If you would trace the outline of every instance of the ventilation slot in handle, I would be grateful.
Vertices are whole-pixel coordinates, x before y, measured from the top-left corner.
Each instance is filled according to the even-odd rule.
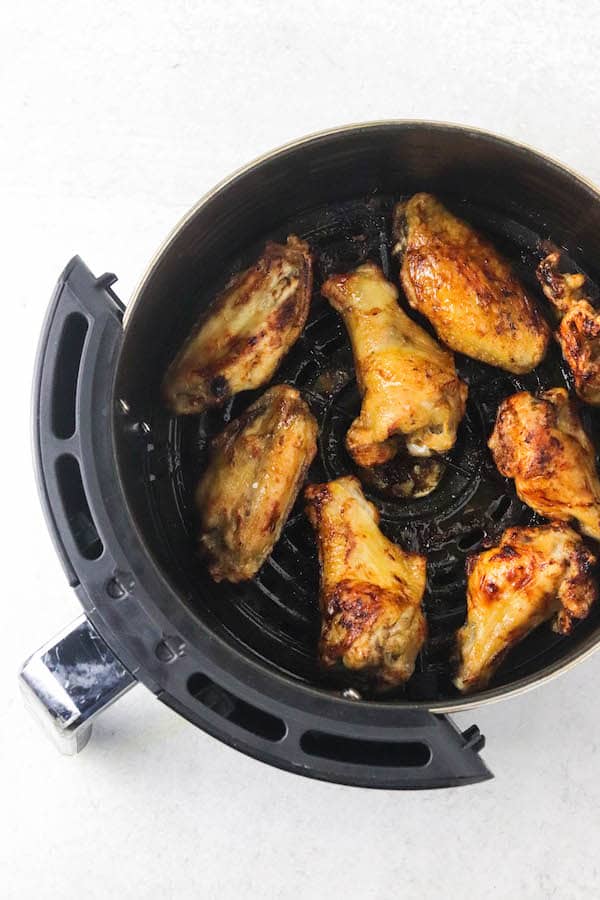
[[[241,728],[267,740],[275,742],[280,740],[285,736],[287,729],[283,720],[237,697],[214,682],[203,673],[194,673],[189,679],[187,684],[189,693],[206,707]]]
[[[60,340],[56,358],[56,365],[52,395],[52,406],[51,413],[52,429],[55,436],[61,439],[68,439],[75,433],[76,425],[76,399],[78,375],[85,338],[88,330],[88,322],[82,314],[73,312],[66,317]]]
[[[60,495],[67,520],[73,539],[80,553],[85,559],[92,560],[99,558],[104,549],[101,539],[94,523],[86,496],[78,461],[71,454],[63,454],[56,462],[56,474]]]
[[[302,750],[308,755],[350,764],[380,766],[421,768],[429,764],[432,755],[429,746],[423,742],[411,741],[401,742],[373,741],[337,736],[313,730],[305,733],[300,742]]]

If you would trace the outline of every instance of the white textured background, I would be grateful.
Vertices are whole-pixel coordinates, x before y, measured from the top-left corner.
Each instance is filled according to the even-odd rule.
[[[600,715],[600,655],[523,698],[460,717],[463,726],[476,720],[489,739],[485,756],[497,779],[477,788],[415,794],[376,793],[321,784],[272,770],[225,748],[177,718],[139,687],[101,719],[93,742],[80,758],[61,759],[24,714],[15,687],[19,661],[79,612],[48,541],[31,474],[28,428],[29,384],[38,332],[56,276],[75,251],[98,273],[112,269],[121,277],[116,291],[126,301],[148,258],[180,215],[219,178],[261,152],[304,133],[347,122],[390,117],[431,118],[476,125],[531,143],[600,183],[600,11],[594,2],[351,2],[134,2],[4,2],[0,5],[0,155],[2,460],[2,589],[0,791],[0,896],[14,898],[95,897],[148,898],[456,897],[589,898],[600,896]]]

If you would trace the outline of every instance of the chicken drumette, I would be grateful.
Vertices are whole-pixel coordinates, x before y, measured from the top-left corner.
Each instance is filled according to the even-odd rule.
[[[200,547],[208,556],[211,575],[217,581],[224,579],[235,582],[251,578],[266,559],[278,539],[316,451],[317,424],[308,407],[296,389],[280,384],[269,389],[238,418],[230,423],[213,441],[211,458],[196,491],[196,502],[200,519]]]
[[[576,390],[579,397],[586,402],[593,405],[600,405],[600,314],[590,303],[585,290],[585,276],[581,274],[564,274],[559,271],[560,256],[559,252],[552,252],[538,265],[537,276],[545,295],[553,304],[562,318],[556,333],[564,358],[572,371]]]
[[[525,503],[544,516],[561,521],[576,520],[586,535],[600,541],[600,483],[596,469],[594,449],[582,426],[577,411],[565,388],[554,388],[540,394],[537,398],[526,392],[520,392],[510,396],[500,404],[494,429],[488,444],[501,474],[514,479],[518,495]]]
[[[316,532],[321,570],[320,602],[322,618],[320,657],[323,666],[330,667],[340,659],[348,669],[362,670],[375,678],[380,687],[390,687],[405,682],[413,673],[416,657],[426,637],[426,623],[421,607],[426,581],[426,557],[406,552],[383,535],[378,526],[378,514],[374,505],[366,499],[356,478],[348,476],[328,483],[309,485],[305,491],[307,515]]]
[[[410,305],[429,319],[441,340],[453,350],[514,373],[529,372],[538,365],[546,353],[550,330],[533,301],[510,267],[493,246],[466,223],[452,215],[432,194],[420,193],[397,205],[394,216],[395,251],[402,259],[401,280]]]
[[[447,451],[454,445],[458,426],[465,411],[467,387],[457,375],[452,354],[444,349],[426,332],[408,317],[398,304],[398,291],[384,276],[380,268],[372,263],[365,263],[351,273],[330,277],[322,287],[322,293],[344,320],[350,336],[354,355],[358,386],[362,399],[361,413],[347,433],[346,441],[349,452],[358,465],[366,467],[383,464],[393,458],[404,446],[410,455],[419,457]]]
[[[573,619],[584,619],[597,596],[596,585],[590,573],[596,559],[577,533],[565,525],[554,523],[545,526],[528,528],[513,527],[504,532],[499,545],[468,560],[467,619],[457,635],[458,672],[454,684],[464,693],[485,687],[508,651],[541,623],[554,616],[553,630],[564,635],[570,631]]]
[[[270,379],[284,356],[300,335],[308,316],[312,286],[312,263],[308,245],[294,236],[289,236],[285,245],[268,242],[263,254],[254,266],[236,276],[212,304],[167,371],[163,385],[163,394],[167,405],[176,414],[200,413],[207,408],[220,405],[235,393],[260,387]]]

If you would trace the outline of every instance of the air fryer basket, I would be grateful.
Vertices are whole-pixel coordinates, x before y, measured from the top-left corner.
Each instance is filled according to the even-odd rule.
[[[107,369],[92,360],[79,370],[95,383],[89,394],[109,397],[105,423],[90,423],[91,432],[103,427],[104,437],[89,437],[94,466],[80,458],[85,498],[91,509],[91,532],[79,514],[77,566],[60,538],[63,555],[83,588],[82,600],[90,619],[128,670],[183,714],[234,745],[296,771],[353,783],[377,783],[364,773],[388,770],[378,781],[396,787],[382,744],[403,723],[441,722],[425,711],[461,708],[521,690],[567,666],[594,646],[600,632],[600,607],[564,639],[543,626],[510,653],[489,690],[470,699],[459,696],[450,682],[451,637],[465,617],[465,559],[512,524],[536,522],[535,515],[516,498],[512,485],[497,473],[486,446],[500,400],[517,389],[537,390],[569,382],[556,347],[530,376],[514,376],[459,356],[459,372],[469,385],[468,410],[438,489],[425,499],[401,500],[368,488],[381,513],[381,527],[389,537],[428,556],[428,584],[425,602],[431,635],[407,688],[381,699],[369,698],[368,686],[347,673],[323,674],[316,665],[318,574],[314,541],[299,500],[272,555],[253,581],[238,585],[212,582],[196,552],[193,489],[206,461],[210,438],[257,396],[249,392],[202,416],[174,419],[161,406],[159,394],[161,375],[197,315],[234,272],[252,263],[268,238],[282,240],[292,232],[308,240],[317,260],[314,295],[307,328],[272,380],[296,385],[307,399],[320,424],[319,452],[308,479],[327,480],[355,470],[344,448],[344,434],[360,407],[348,340],[341,321],[318,293],[325,277],[373,258],[396,283],[397,267],[391,256],[391,209],[395,201],[417,190],[433,191],[452,209],[488,234],[512,261],[521,278],[536,292],[534,272],[545,241],[551,239],[593,282],[598,276],[591,263],[600,257],[600,201],[593,189],[563,168],[525,148],[479,132],[425,123],[385,123],[340,130],[302,141],[256,163],[214,191],[180,223],[151,266],[127,312],[122,340]],[[291,734],[290,718],[303,721],[302,762],[271,749]],[[369,727],[379,729],[375,755],[335,744],[341,740],[369,741]],[[236,732],[253,718],[260,743],[249,749]],[[600,417],[587,408],[584,419],[599,447]],[[66,458],[60,435],[52,434],[53,461]],[[57,494],[65,513],[64,462],[59,465]],[[415,742],[407,766],[427,768],[431,758],[419,760]],[[74,513],[64,523],[54,511],[53,527],[73,532]],[[305,735],[330,734],[341,721],[331,745]],[[460,745],[477,749],[477,735],[470,734]],[[218,716],[224,731],[205,718],[207,709]],[[90,575],[98,560],[104,560],[102,575]],[[320,770],[316,758],[330,760],[330,771]],[[107,561],[107,547],[121,550]],[[93,560],[96,536],[102,549]],[[41,470],[46,471],[42,436]],[[265,717],[256,725],[256,710]]]
[[[301,496],[274,551],[253,582],[214,584],[197,552],[194,490],[206,464],[211,439],[261,393],[264,388],[234,397],[224,408],[195,417],[170,418],[154,395],[145,416],[153,449],[143,458],[156,555],[201,616],[207,607],[230,637],[286,675],[326,687],[350,685],[365,694],[370,687],[348,671],[324,674],[318,667],[315,649],[319,633],[318,568],[314,535],[306,519]],[[464,357],[457,359],[460,375],[469,384],[468,410],[437,490],[421,499],[393,498],[386,490],[365,489],[380,510],[383,532],[406,548],[428,555],[428,583],[425,603],[430,634],[408,687],[395,693],[416,700],[449,702],[459,696],[450,679],[453,637],[465,617],[465,563],[468,555],[497,540],[508,525],[536,523],[536,514],[518,499],[511,480],[500,477],[486,445],[500,400],[518,390],[536,391],[568,383],[558,347],[553,344],[547,358],[534,373],[518,377]],[[222,272],[228,277],[255,258],[266,237],[284,241],[287,234],[297,233],[308,241],[317,259],[311,312],[305,331],[272,380],[298,386],[319,422],[319,453],[307,480],[321,482],[353,472],[364,478],[347,453],[343,438],[360,408],[350,344],[342,321],[320,294],[320,285],[329,275],[355,267],[366,260],[379,261],[388,277],[398,284],[398,267],[392,260],[390,226],[393,205],[400,195],[373,194],[324,206],[293,217],[236,256]],[[522,278],[536,293],[535,268],[540,258],[541,236],[502,214],[472,204],[451,194],[441,196],[448,205],[489,234],[511,259]],[[507,684],[538,669],[563,651],[565,641],[548,626],[538,629],[509,655],[494,684]],[[600,609],[595,609],[585,625],[577,626],[588,632],[597,625]],[[588,425],[595,426],[598,417],[587,414]],[[161,357],[157,370],[164,371],[165,357]]]

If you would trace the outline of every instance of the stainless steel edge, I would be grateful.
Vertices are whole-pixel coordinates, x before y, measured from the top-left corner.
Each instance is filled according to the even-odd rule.
[[[85,616],[81,615],[31,656],[23,665],[19,674],[19,682],[26,704],[63,754],[73,755],[81,751],[90,739],[93,720],[133,686],[137,681],[123,666]]]

